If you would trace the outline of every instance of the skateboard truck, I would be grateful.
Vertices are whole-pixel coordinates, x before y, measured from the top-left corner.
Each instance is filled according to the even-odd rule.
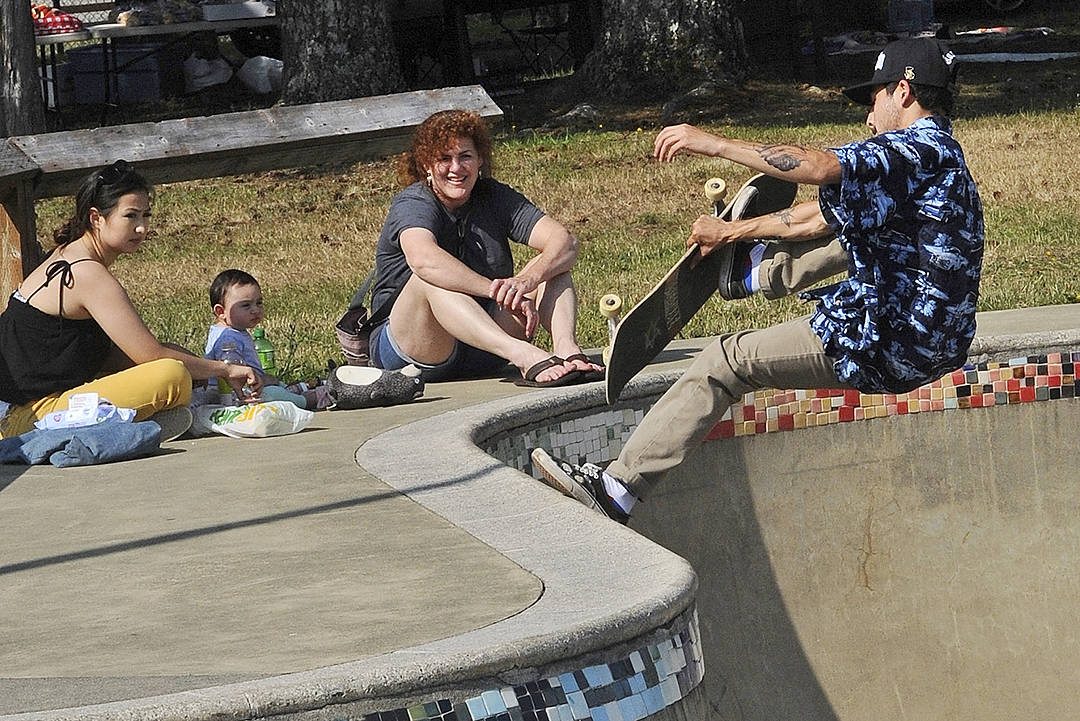
[[[602,355],[605,367],[609,361],[612,344],[619,321],[623,303],[621,298],[618,294],[609,293],[601,297],[599,303],[599,309],[601,314],[606,320],[609,336],[609,341],[607,345],[603,350]]]

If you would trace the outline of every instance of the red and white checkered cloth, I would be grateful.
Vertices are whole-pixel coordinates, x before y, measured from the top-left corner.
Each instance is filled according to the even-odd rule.
[[[36,35],[45,35],[75,32],[83,28],[83,22],[76,17],[61,10],[43,5],[32,5],[31,10]]]

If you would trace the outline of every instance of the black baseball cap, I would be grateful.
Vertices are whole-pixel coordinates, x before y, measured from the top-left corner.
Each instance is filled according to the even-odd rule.
[[[952,84],[956,56],[941,42],[932,37],[900,39],[889,43],[878,55],[872,80],[845,88],[842,92],[855,103],[866,105],[872,104],[871,92],[874,88],[904,79],[915,84],[945,88]]]

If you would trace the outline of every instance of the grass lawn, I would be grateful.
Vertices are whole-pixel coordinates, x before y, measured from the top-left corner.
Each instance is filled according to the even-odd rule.
[[[206,289],[215,274],[226,267],[244,268],[260,279],[268,309],[266,327],[282,361],[297,377],[317,373],[339,354],[331,326],[373,264],[374,245],[395,186],[392,160],[349,167],[273,173],[176,184],[156,189],[152,240],[137,256],[121,258],[114,269],[157,336],[201,351],[211,317]],[[587,348],[604,345],[607,333],[596,303],[605,292],[620,293],[628,305],[639,300],[681,254],[691,221],[708,207],[701,188],[709,176],[722,176],[733,190],[751,174],[744,168],[720,161],[684,156],[664,166],[651,159],[652,140],[662,121],[659,103],[599,103],[600,120],[587,128],[540,131],[525,130],[589,97],[569,79],[539,84],[526,94],[501,101],[507,114],[495,148],[495,176],[518,188],[581,239],[582,251],[575,275],[581,301],[580,340]],[[980,311],[1080,301],[1080,97],[1080,62],[1062,61],[1032,67],[990,66],[968,70],[955,127],[983,196],[987,233]],[[707,102],[683,108],[674,118],[744,139],[830,146],[864,137],[863,112],[846,104],[836,87],[816,87],[758,77],[742,87],[722,89]],[[693,337],[770,324],[810,310],[796,298],[773,303],[756,297],[732,304],[715,299],[683,333]],[[42,242],[70,211],[70,198],[38,203]],[[803,186],[798,200],[814,199],[817,189]]]

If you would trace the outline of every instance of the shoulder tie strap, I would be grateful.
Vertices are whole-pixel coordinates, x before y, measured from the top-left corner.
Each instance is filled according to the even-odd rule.
[[[27,304],[39,292],[50,284],[54,278],[60,277],[59,291],[59,317],[63,319],[63,299],[64,289],[74,287],[74,277],[71,266],[79,262],[94,260],[90,258],[84,258],[69,262],[63,259],[57,260],[48,265],[46,269],[46,280],[26,298]]]

